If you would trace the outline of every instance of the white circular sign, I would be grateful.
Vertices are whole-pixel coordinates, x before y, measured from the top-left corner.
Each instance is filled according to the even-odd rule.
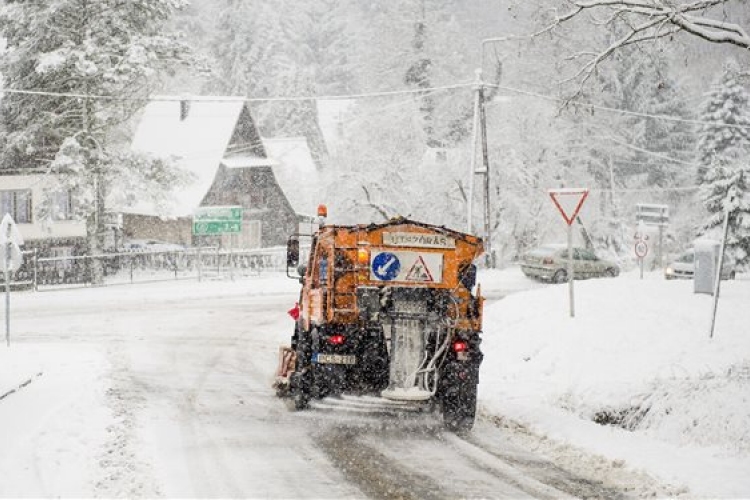
[[[644,258],[648,253],[648,246],[646,242],[642,240],[640,240],[636,242],[634,247],[636,256],[639,258]]]

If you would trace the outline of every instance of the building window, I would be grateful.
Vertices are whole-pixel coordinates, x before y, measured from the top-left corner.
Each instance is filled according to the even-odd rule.
[[[31,190],[9,190],[7,191],[0,191],[0,209],[3,215],[10,214],[13,219],[16,223],[32,223],[31,208]]]
[[[265,206],[265,193],[263,189],[258,189],[250,192],[250,204],[251,208],[261,207]]]
[[[51,212],[52,220],[59,221],[70,220],[73,218],[72,197],[69,190],[56,192],[51,194]]]

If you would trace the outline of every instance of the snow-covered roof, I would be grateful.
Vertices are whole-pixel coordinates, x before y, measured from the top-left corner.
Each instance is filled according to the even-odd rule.
[[[230,169],[261,167],[275,166],[279,164],[274,159],[250,155],[234,155],[222,158],[221,164]]]
[[[350,118],[352,109],[356,101],[352,99],[323,99],[317,101],[318,123],[322,132],[327,148],[332,152],[336,150],[340,145],[345,136],[346,130],[346,123]]]
[[[148,202],[142,202],[133,207],[119,207],[123,211],[166,216],[189,216],[199,205],[210,187],[230,141],[245,101],[244,97],[203,97],[199,100],[188,101],[187,115],[183,117],[181,98],[177,97],[161,97],[148,103],[145,107],[131,145],[132,150],[168,157],[175,157],[179,166],[195,177],[189,185],[174,192],[172,201],[166,207],[158,209]]]
[[[263,138],[262,140],[268,156],[276,163],[273,168],[276,179],[296,213],[304,215],[312,215],[316,213],[317,206],[325,201],[321,199],[320,176],[312,156],[305,137],[290,137],[288,138]]]

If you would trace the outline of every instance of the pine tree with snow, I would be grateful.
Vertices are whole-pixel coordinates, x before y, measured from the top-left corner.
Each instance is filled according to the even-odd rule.
[[[740,68],[734,60],[728,60],[725,64],[721,75],[708,92],[702,105],[699,119],[704,123],[700,128],[697,148],[699,168],[698,173],[698,180],[701,184],[705,183],[704,177],[707,169],[713,163],[716,156],[735,149],[750,146],[750,95],[739,79]]]
[[[722,227],[728,210],[728,231],[727,240],[725,244],[726,252],[729,261],[739,266],[750,264],[750,160],[750,148],[742,149],[737,148],[714,156],[712,162],[706,169],[703,176],[703,183],[701,187],[701,196],[709,213],[701,229],[703,233],[715,232]]]
[[[703,202],[709,213],[701,229],[704,233],[722,226],[727,208],[729,212],[729,230],[726,246],[728,256],[739,265],[750,265],[750,160],[750,95],[739,79],[739,66],[733,61],[728,61],[720,77],[710,90],[702,107],[701,119],[704,123],[701,128],[698,146],[699,180]]]
[[[111,188],[134,190],[128,195],[163,192],[153,186],[169,187],[180,177],[165,162],[118,151],[113,134],[145,101],[157,83],[159,74],[190,58],[187,46],[165,32],[164,26],[174,12],[185,4],[185,0],[50,0],[6,2],[0,9],[0,29],[8,44],[0,62],[6,92],[0,104],[0,124],[5,131],[0,156],[0,168],[27,169],[52,168],[63,180],[64,187],[75,188],[77,214],[87,219],[89,250],[95,254],[102,246],[104,202]],[[10,89],[34,92],[17,94]]]

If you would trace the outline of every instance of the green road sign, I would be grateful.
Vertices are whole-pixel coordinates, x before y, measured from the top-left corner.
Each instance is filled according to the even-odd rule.
[[[205,206],[196,208],[193,217],[194,221],[233,221],[238,222],[242,220],[242,207],[238,206]]]
[[[198,235],[208,235],[230,233],[240,233],[242,229],[242,207],[236,206],[208,206],[204,207],[200,207],[194,212],[193,221],[193,234]]]
[[[223,234],[226,233],[241,233],[241,222],[223,221],[200,221],[193,223],[193,234],[198,235]]]

